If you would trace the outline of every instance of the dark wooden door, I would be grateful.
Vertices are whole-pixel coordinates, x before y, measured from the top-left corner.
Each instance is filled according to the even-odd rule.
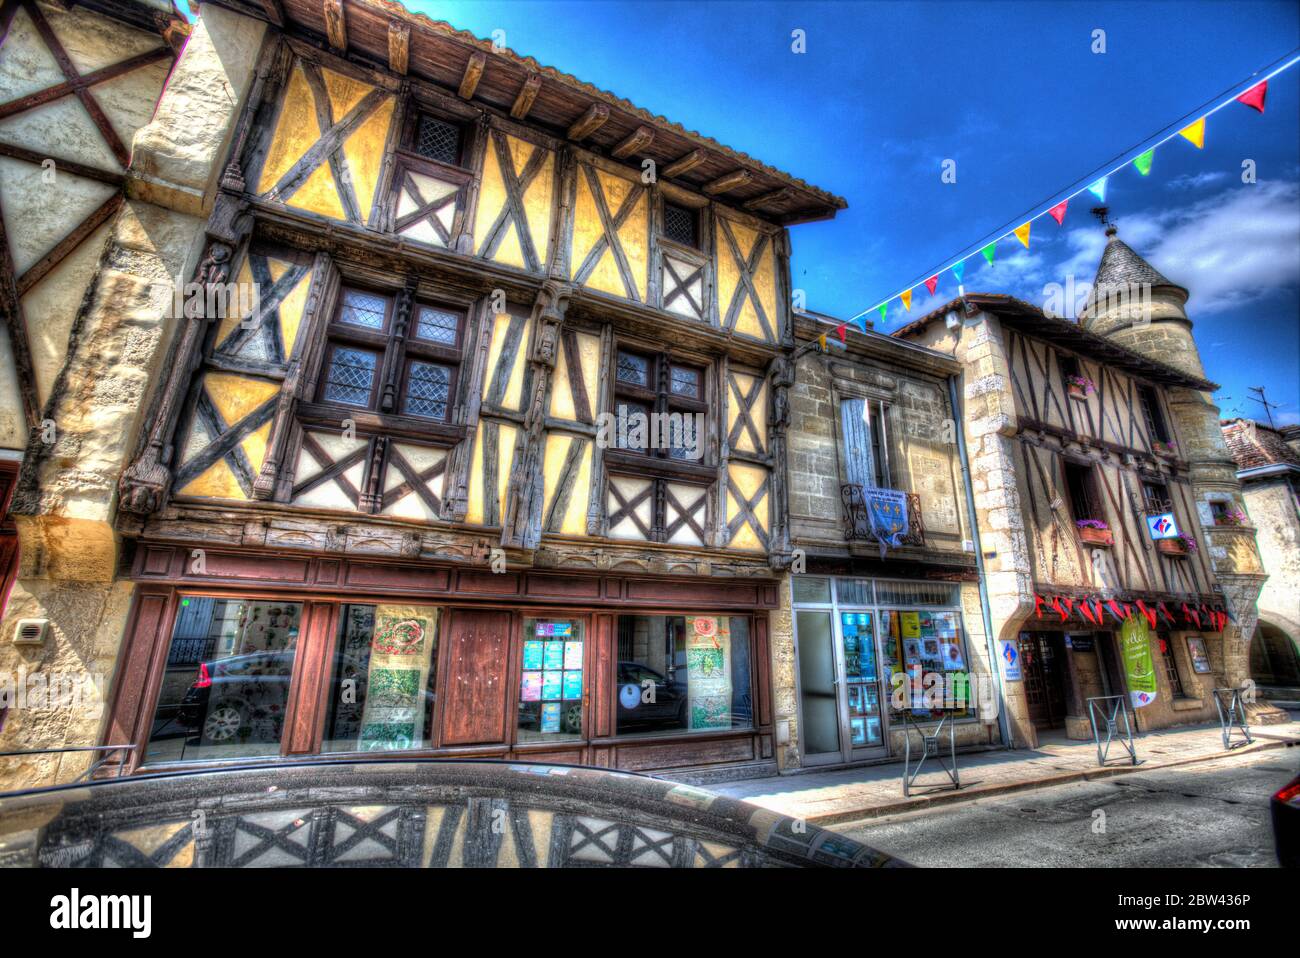
[[[505,742],[508,726],[508,690],[510,670],[509,654],[512,616],[509,612],[452,609],[449,614],[446,635],[446,660],[441,697],[441,745],[495,744]]]
[[[1059,633],[1020,632],[1018,638],[1024,686],[1029,717],[1036,728],[1055,728],[1063,725],[1066,708],[1065,700],[1063,636]]]

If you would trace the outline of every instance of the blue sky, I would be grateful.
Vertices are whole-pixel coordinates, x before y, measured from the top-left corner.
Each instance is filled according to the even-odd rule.
[[[833,221],[793,227],[793,282],[806,293],[809,308],[846,318],[915,282],[1053,202],[1096,169],[1300,45],[1300,5],[1293,2],[1045,3],[464,2],[408,0],[407,6],[486,37],[502,29],[510,46],[847,198],[850,207]],[[1236,103],[1209,118],[1203,151],[1178,138],[1158,148],[1149,178],[1129,168],[1111,178],[1107,199],[1122,237],[1192,295],[1188,306],[1209,377],[1224,386],[1218,396],[1224,415],[1264,415],[1245,388],[1264,384],[1280,422],[1300,422],[1300,70],[1300,65],[1271,81],[1264,115]],[[1001,243],[992,269],[978,256],[966,266],[966,289],[1013,293],[1041,305],[1046,283],[1090,282],[1104,239],[1087,193],[1072,202],[1062,228],[1049,219],[1035,221],[1028,253],[1013,238]],[[945,276],[933,301],[923,287],[915,291],[914,311],[942,303],[956,286]],[[905,320],[896,300],[882,329],[893,330]],[[791,52],[791,31],[805,30],[806,53]],[[1257,183],[1241,183],[1242,161],[1255,161]],[[943,160],[956,160],[956,183],[941,182]],[[1105,30],[1106,53],[1092,53],[1095,29]]]

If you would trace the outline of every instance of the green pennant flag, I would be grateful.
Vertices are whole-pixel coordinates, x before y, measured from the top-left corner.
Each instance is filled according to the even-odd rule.
[[[1133,161],[1134,165],[1141,175],[1145,176],[1149,174],[1152,164],[1154,152],[1154,147],[1141,154]]]
[[[990,266],[993,265],[996,248],[996,240],[983,248],[981,252]]]
[[[883,303],[878,306],[881,319],[882,323],[886,321],[887,313],[887,304]]]

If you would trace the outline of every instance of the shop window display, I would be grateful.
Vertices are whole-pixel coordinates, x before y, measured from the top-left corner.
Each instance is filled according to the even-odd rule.
[[[943,673],[944,681],[941,692],[969,703],[968,668],[966,649],[958,613],[905,610],[887,610],[880,613],[882,621],[882,661],[885,693],[890,699],[891,713],[900,714],[893,691],[893,674],[902,672],[908,676],[909,683],[904,694],[904,701],[915,706],[923,706],[924,678],[929,673]],[[913,707],[913,715],[918,719],[939,718],[925,707]],[[971,714],[969,707],[953,712],[955,718],[963,718]]]
[[[743,616],[661,616],[633,615],[618,618],[617,701],[616,734],[686,732],[753,727],[749,619]]]
[[[145,759],[151,763],[279,755],[297,648],[302,608],[301,602],[259,601],[192,596],[182,598],[168,653],[168,657]]]
[[[341,609],[339,638],[335,651],[321,752],[386,751],[426,748],[431,744],[435,682],[438,612],[436,607],[395,604],[347,605]]]
[[[524,624],[517,739],[519,743],[581,740],[583,731],[584,653],[585,648],[583,622],[578,620],[544,619],[527,619]]]

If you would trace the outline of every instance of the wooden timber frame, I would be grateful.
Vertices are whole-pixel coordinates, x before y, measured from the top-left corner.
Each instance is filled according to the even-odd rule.
[[[342,605],[399,600],[440,607],[442,624],[458,613],[491,617],[509,654],[493,657],[494,677],[504,682],[500,712],[452,716],[448,682],[460,674],[448,634],[439,635],[436,664],[437,692],[431,748],[400,752],[403,757],[467,757],[576,763],[631,770],[674,768],[698,770],[727,765],[761,765],[773,761],[773,704],[767,663],[770,657],[768,611],[778,606],[776,581],[697,579],[523,571],[497,575],[481,568],[376,561],[284,552],[255,554],[236,549],[206,549],[204,573],[196,573],[188,546],[149,542],[137,547],[131,569],[137,586],[110,701],[106,740],[147,742],[167,660],[173,628],[183,596],[300,601],[304,606],[280,753],[271,760],[311,760],[319,755]],[[616,735],[618,614],[674,615],[714,613],[749,618],[753,726],[749,729]],[[516,743],[522,621],[531,615],[580,619],[586,623],[583,740],[574,743]],[[122,771],[129,773],[210,766],[212,762],[152,765],[138,752]],[[458,723],[471,720],[497,739],[458,744],[476,735],[462,732]]]

